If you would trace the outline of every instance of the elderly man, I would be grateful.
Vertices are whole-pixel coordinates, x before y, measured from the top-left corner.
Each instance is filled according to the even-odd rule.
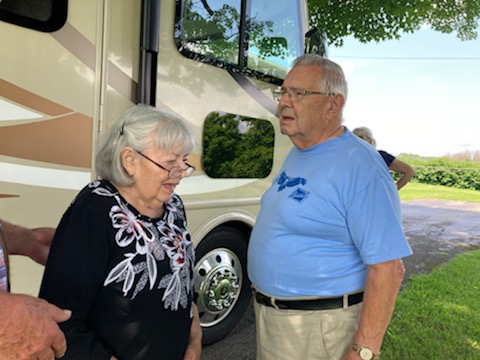
[[[316,55],[304,55],[295,61],[282,86],[274,95],[279,101],[278,107],[281,132],[289,137],[294,145],[284,162],[270,189],[262,197],[260,212],[252,234],[248,252],[248,271],[254,289],[258,360],[327,359],[377,359],[404,274],[402,258],[412,254],[403,232],[399,197],[394,183],[379,153],[344,127],[342,113],[347,95],[347,84],[342,69],[334,62]]]

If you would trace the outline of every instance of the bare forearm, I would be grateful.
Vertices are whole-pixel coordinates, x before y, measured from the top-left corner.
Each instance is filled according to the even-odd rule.
[[[201,353],[202,349],[202,332],[200,323],[198,310],[195,304],[193,304],[193,314],[194,314],[191,327],[190,332],[189,342],[187,348],[184,358],[184,360],[200,360]]]
[[[10,223],[4,220],[0,220],[2,225],[5,245],[9,253],[12,254],[28,256],[35,261],[45,266],[53,236],[55,233],[55,228],[49,227],[42,227],[30,229]]]
[[[404,269],[402,260],[398,259],[391,261],[374,265],[368,267],[368,272],[362,311],[358,329],[354,339],[356,343],[368,347],[376,353],[380,351],[383,339],[392,315],[397,297],[404,274]]]
[[[10,254],[23,254],[22,250],[25,246],[25,242],[31,241],[32,237],[31,230],[27,229],[27,228],[10,223],[2,219],[0,221],[2,225],[2,229],[4,237],[5,244]]]
[[[396,159],[391,163],[391,164],[389,168],[390,169],[398,173],[403,174],[397,182],[396,185],[398,191],[402,188],[412,179],[415,174],[415,169],[406,163],[400,160]]]
[[[415,172],[412,168],[412,171],[410,172],[405,173],[397,182],[396,184],[397,188],[397,190],[400,190],[402,188],[411,180],[415,173]]]

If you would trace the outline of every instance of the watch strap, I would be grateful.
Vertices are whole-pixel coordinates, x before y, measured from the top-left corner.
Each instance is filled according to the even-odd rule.
[[[352,344],[352,348],[359,356],[362,349],[366,349],[370,351],[372,353],[372,357],[368,360],[379,360],[380,356],[380,352],[376,354],[369,348],[364,346],[362,346],[353,342]]]

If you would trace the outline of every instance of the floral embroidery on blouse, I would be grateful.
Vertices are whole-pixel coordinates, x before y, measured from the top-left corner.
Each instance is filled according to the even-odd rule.
[[[111,207],[109,214],[113,227],[116,231],[115,236],[116,243],[121,249],[135,243],[135,252],[128,252],[124,254],[125,258],[110,271],[104,282],[104,287],[114,282],[123,283],[122,290],[125,297],[130,294],[132,300],[148,285],[149,290],[153,289],[157,281],[158,274],[157,261],[168,260],[172,273],[164,275],[158,282],[157,289],[165,288],[163,299],[165,309],[177,310],[179,305],[183,308],[188,307],[188,295],[190,291],[191,278],[190,267],[194,260],[193,250],[183,211],[179,211],[181,204],[179,198],[175,196],[165,203],[167,216],[165,220],[147,221],[140,218],[129,209],[117,192],[101,186],[98,180],[89,185],[94,188],[93,193],[102,196],[114,197],[116,204]]]

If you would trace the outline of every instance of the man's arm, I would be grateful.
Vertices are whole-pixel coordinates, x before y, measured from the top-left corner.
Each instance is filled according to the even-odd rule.
[[[59,358],[64,355],[67,347],[65,336],[59,327],[57,323],[65,321],[71,316],[71,312],[63,310],[43,300],[27,295],[18,295],[5,292],[0,292],[0,332],[0,359],[30,359]]]
[[[3,235],[6,247],[9,254],[23,255],[28,256],[40,264],[45,265],[49,252],[52,239],[55,233],[55,228],[45,227],[31,229],[10,223],[4,220],[0,220],[2,227]]]
[[[359,345],[370,348],[377,355],[380,351],[382,342],[392,315],[405,270],[401,259],[394,260],[368,266],[368,270],[362,310],[359,323],[359,326],[354,338],[354,342]],[[343,359],[346,360],[361,359],[351,348]]]

